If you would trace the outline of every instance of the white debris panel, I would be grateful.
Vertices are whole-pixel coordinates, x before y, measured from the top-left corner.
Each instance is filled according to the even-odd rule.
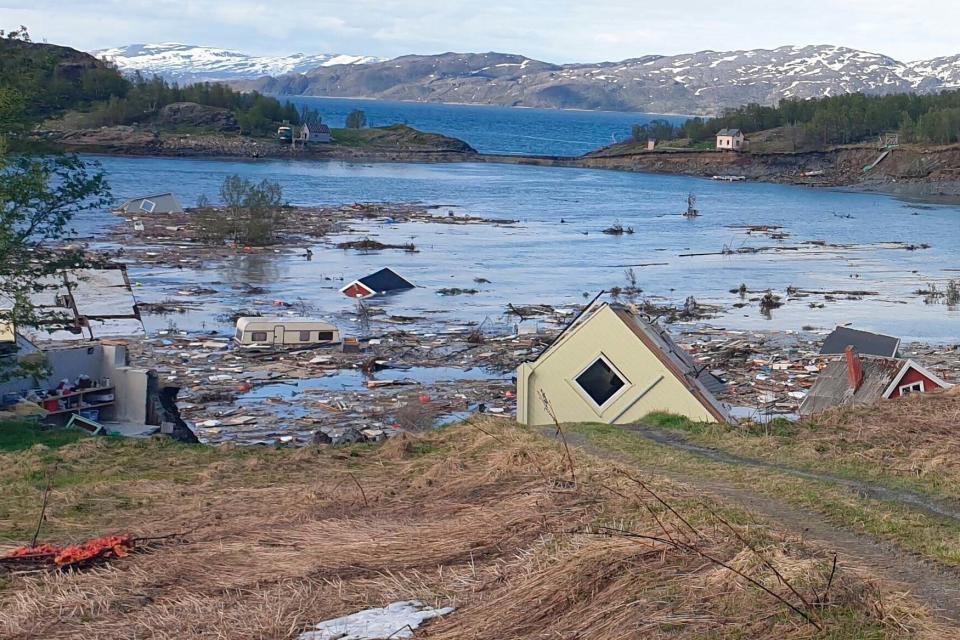
[[[316,630],[302,633],[297,640],[382,640],[413,637],[414,631],[425,621],[451,613],[455,610],[454,606],[435,609],[425,605],[418,600],[396,602],[384,607],[365,610],[346,616],[322,622],[315,626]]]

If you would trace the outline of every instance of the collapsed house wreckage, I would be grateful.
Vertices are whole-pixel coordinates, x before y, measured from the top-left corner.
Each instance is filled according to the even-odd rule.
[[[179,415],[175,401],[177,389],[162,386],[153,370],[131,366],[126,340],[142,340],[145,332],[124,266],[66,271],[38,286],[33,302],[41,322],[38,326],[21,329],[8,322],[1,338],[10,347],[4,350],[7,365],[22,374],[0,383],[0,415],[42,421],[50,425],[75,426],[94,433],[115,433],[127,435],[160,432],[184,441],[196,442],[195,436]]]
[[[800,408],[801,415],[812,415],[835,407],[874,404],[879,401],[948,388],[953,386],[927,368],[911,359],[877,356],[861,356],[852,345],[846,345],[842,359],[831,362],[826,366],[805,398]]]
[[[200,441],[275,444],[337,443],[381,439],[401,429],[424,429],[480,411],[509,416],[515,411],[516,390],[528,385],[516,415],[537,413],[536,386],[512,374],[524,362],[558,357],[541,355],[584,308],[573,303],[557,308],[544,304],[506,304],[503,320],[481,322],[445,321],[442,316],[405,315],[358,302],[358,337],[342,335],[335,324],[308,315],[313,311],[267,298],[248,298],[268,292],[245,281],[227,284],[241,292],[228,317],[248,321],[234,335],[196,328],[181,332],[174,323],[148,338],[135,331],[122,339],[131,361],[156,373],[158,388],[181,388],[178,403],[163,397],[191,423]],[[694,418],[725,421],[734,417],[794,416],[830,357],[822,355],[819,335],[734,331],[706,326],[703,322],[719,310],[689,298],[681,308],[639,300],[640,311],[673,325],[671,334],[642,320],[633,342],[650,342],[643,357],[663,355],[672,366],[662,365],[705,413]],[[135,225],[120,224],[110,232],[113,240],[123,245],[125,258],[140,266],[197,267],[228,256],[303,251],[304,243],[351,227],[359,220],[388,226],[397,222],[510,225],[515,221],[486,219],[414,204],[299,209],[283,223],[274,247],[217,246],[197,241],[197,222],[186,212],[151,217],[129,209],[124,213]],[[322,279],[340,281],[326,288],[357,300],[415,287],[393,269],[382,269],[341,287],[343,276],[329,274]],[[609,407],[633,400],[633,406],[618,419],[637,419],[642,407],[681,412],[686,408],[666,398],[652,402],[671,379],[665,377],[644,394],[645,386],[631,379],[615,390]],[[74,323],[84,341],[111,338],[109,319],[87,313],[87,320]],[[932,369],[942,375],[960,365],[955,350],[922,347]],[[636,300],[642,290],[633,286],[610,294]],[[139,325],[139,309],[130,299],[112,309],[131,309]],[[187,314],[202,307],[192,299],[182,307]],[[338,324],[350,312],[342,309],[330,317]],[[624,365],[605,366],[629,378]],[[194,285],[188,291],[194,295],[206,288]],[[304,320],[314,322],[310,328],[293,324]],[[550,402],[565,403],[550,391]],[[582,395],[568,383],[565,390]]]
[[[582,306],[506,305],[503,321],[458,324],[383,314],[365,319],[371,328],[363,338],[341,336],[335,324],[291,316],[248,318],[233,336],[207,332],[205,336],[169,329],[147,339],[125,270],[119,268],[72,274],[37,300],[52,324],[31,334],[37,345],[7,328],[4,333],[26,343],[21,355],[40,350],[54,363],[79,359],[87,364],[57,365],[49,377],[6,391],[8,401],[40,389],[30,400],[54,424],[78,414],[119,432],[167,431],[190,441],[196,434],[200,441],[275,444],[339,443],[382,439],[402,429],[425,429],[481,411],[540,423],[537,375],[525,375],[523,361],[554,361],[565,340],[562,330],[575,335],[586,318],[627,313],[629,306],[613,304],[581,315]],[[815,335],[729,331],[705,326],[685,308],[675,312],[644,304],[641,310],[684,325],[672,335],[631,313],[633,343],[651,363],[663,355],[668,362],[650,390],[627,364],[612,362],[635,347],[598,348],[611,372],[620,372],[622,384],[603,402],[588,400],[573,386],[587,370],[557,374],[574,400],[592,408],[588,415],[566,411],[566,396],[547,389],[561,420],[637,420],[650,410],[665,410],[707,420],[800,414],[800,406],[831,357]],[[960,364],[956,350],[915,347],[911,356],[931,362],[930,373],[943,379]],[[673,379],[686,391],[657,398]],[[121,381],[127,376],[137,377],[132,392]],[[677,398],[693,398],[691,409]],[[131,403],[147,410],[128,411]],[[520,366],[516,382],[511,375]]]

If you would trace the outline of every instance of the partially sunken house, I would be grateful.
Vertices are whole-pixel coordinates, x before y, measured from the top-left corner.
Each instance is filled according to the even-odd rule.
[[[354,281],[339,290],[349,298],[363,299],[383,294],[416,288],[413,284],[388,268],[384,268],[374,273]]]
[[[842,359],[829,363],[822,371],[800,406],[800,415],[813,415],[834,407],[875,404],[881,400],[895,398],[914,393],[923,393],[952,386],[925,367],[910,359],[860,355],[854,347],[847,346]]]
[[[185,212],[176,197],[171,193],[164,193],[155,195],[134,198],[124,202],[115,209],[116,212],[126,214],[160,214],[181,213]]]
[[[724,385],[703,367],[698,367],[690,355],[677,346],[663,329],[622,306],[599,302],[587,308],[535,361],[524,363],[517,369],[517,420],[524,425],[547,425],[553,423],[554,415],[559,422],[598,422],[610,424],[633,424],[652,412],[667,412],[703,422],[731,422],[727,408],[712,394]]]
[[[900,338],[839,326],[827,336],[820,350],[820,355],[837,355],[844,354],[848,346],[852,346],[860,354],[893,358],[897,357],[900,344]]]

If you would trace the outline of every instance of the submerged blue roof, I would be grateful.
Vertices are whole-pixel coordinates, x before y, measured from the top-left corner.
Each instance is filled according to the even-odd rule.
[[[359,282],[376,293],[383,293],[393,291],[411,289],[416,286],[388,268],[384,268],[374,273],[359,279]]]

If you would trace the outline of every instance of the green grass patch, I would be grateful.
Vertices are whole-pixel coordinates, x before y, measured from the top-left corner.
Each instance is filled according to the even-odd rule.
[[[664,412],[654,412],[646,416],[643,420],[644,423],[653,426],[670,429],[677,429],[685,431],[703,431],[702,423],[696,423],[685,417]]]
[[[871,460],[869,456],[858,455],[862,445],[842,437],[821,438],[806,425],[781,418],[774,419],[765,424],[746,422],[733,427],[728,425],[692,422],[685,418],[664,413],[654,413],[644,418],[643,423],[654,427],[683,431],[688,442],[716,449],[738,456],[768,463],[781,465],[799,470],[885,486],[891,489],[908,491],[942,499],[960,499],[960,494],[954,478],[948,475],[932,474],[913,476],[892,473],[887,465]]]
[[[928,559],[960,568],[960,523],[949,519],[932,516],[907,506],[892,502],[862,498],[849,489],[824,482],[804,479],[770,470],[731,465],[710,461],[665,445],[657,444],[616,426],[599,424],[585,424],[565,427],[570,431],[583,435],[590,444],[619,454],[643,468],[724,481],[734,486],[777,498],[785,503],[816,511],[837,526],[893,542]]]
[[[22,422],[0,422],[0,450],[9,452],[26,450],[38,444],[44,445],[50,448],[58,448],[89,436],[78,429],[69,429],[58,427],[48,427],[24,421]]]

